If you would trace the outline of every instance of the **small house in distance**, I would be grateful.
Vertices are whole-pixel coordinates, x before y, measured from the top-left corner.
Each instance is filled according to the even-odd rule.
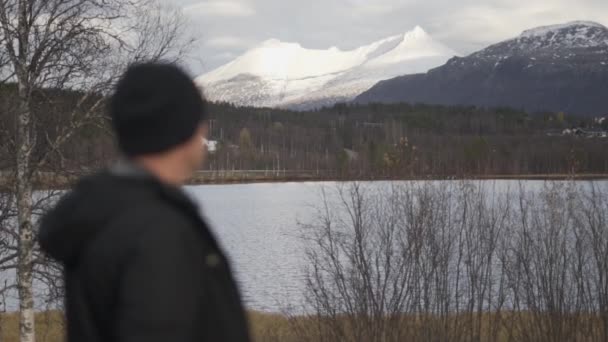
[[[608,131],[593,129],[574,128],[572,129],[567,129],[563,130],[561,135],[564,136],[572,136],[588,138],[608,138]]]
[[[209,153],[212,154],[216,152],[217,152],[218,146],[218,141],[214,140],[209,140],[203,139],[203,144],[206,146]]]
[[[213,153],[217,152],[218,142],[219,141],[211,140],[209,141],[208,142],[208,149],[209,153]]]

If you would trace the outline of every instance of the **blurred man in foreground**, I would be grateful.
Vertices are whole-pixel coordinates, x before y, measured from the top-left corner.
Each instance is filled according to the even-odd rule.
[[[205,103],[199,90],[188,75],[177,67],[169,64],[138,64],[129,68],[119,82],[110,101],[109,111],[120,148],[125,157],[124,161],[107,170],[83,180],[44,217],[41,223],[39,239],[42,249],[63,264],[65,274],[68,341],[119,341],[123,342],[190,341],[249,341],[246,319],[239,294],[227,260],[193,202],[179,189],[201,165],[205,158],[206,149],[203,145],[208,129]]]

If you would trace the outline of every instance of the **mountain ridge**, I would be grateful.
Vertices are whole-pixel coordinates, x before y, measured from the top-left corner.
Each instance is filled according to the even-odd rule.
[[[495,44],[464,57],[452,57],[446,64],[423,73],[402,76],[380,82],[357,97],[354,101],[359,103],[380,102],[422,102],[431,104],[454,105],[507,106],[525,109],[531,111],[561,111],[584,115],[595,115],[608,113],[608,100],[605,95],[608,91],[608,28],[598,23],[581,21],[545,26],[527,30],[518,36]]]
[[[275,39],[267,40],[230,62],[197,78],[196,82],[203,86],[206,96],[211,100],[260,107],[299,107],[321,102],[325,104],[340,101],[349,101],[381,80],[412,72],[421,72],[442,64],[457,53],[440,43],[434,41],[421,27],[417,26],[412,30],[398,35],[394,35],[354,49],[344,51],[334,47],[324,50],[303,48],[300,44],[283,42]]]

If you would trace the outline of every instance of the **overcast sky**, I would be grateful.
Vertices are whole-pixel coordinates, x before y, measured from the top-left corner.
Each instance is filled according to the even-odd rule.
[[[405,32],[419,25],[435,38],[462,54],[467,54],[493,43],[516,36],[524,30],[533,27],[560,23],[576,20],[591,20],[608,26],[608,0],[301,0],[164,0],[182,9],[190,21],[191,30],[199,39],[196,55],[197,61],[191,63],[190,70],[198,74],[224,64],[263,41],[272,38],[290,42],[297,42],[307,48],[326,49],[334,45],[345,50],[368,44],[379,39]]]

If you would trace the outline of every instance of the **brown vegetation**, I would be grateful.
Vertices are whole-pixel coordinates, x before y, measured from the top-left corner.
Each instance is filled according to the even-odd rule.
[[[317,325],[316,329],[301,328],[309,324],[293,315],[300,340],[321,341],[522,341],[605,341],[608,337],[608,189],[602,184],[589,183],[549,182],[535,189],[520,185],[510,189],[500,184],[492,185],[466,182],[420,182],[389,185],[383,189],[369,189],[359,184],[338,187],[337,191],[325,193],[325,201],[315,222],[303,227],[308,259],[305,304],[301,311],[310,313]]]
[[[64,327],[63,314],[55,311],[48,311],[50,312],[36,313],[36,341],[41,342],[59,342],[64,341]],[[19,330],[19,317],[18,313],[5,313],[0,316],[0,340],[4,342],[18,342],[20,337]]]
[[[255,312],[250,312],[249,317],[252,336],[255,342],[285,342],[322,341],[328,339],[323,337],[323,329],[328,323],[311,316],[305,316],[291,317],[279,314]],[[500,318],[496,313],[483,315],[482,334],[480,341],[522,341],[527,339],[518,333],[523,330],[530,329],[532,324],[528,313],[502,313]],[[45,312],[36,314],[36,342],[64,342],[64,326],[63,315],[59,312]],[[0,339],[4,342],[19,342],[18,313],[7,313],[0,316]],[[421,341],[415,336],[420,336],[424,328],[421,322],[429,320],[418,317],[412,317],[404,316],[398,319],[404,327],[411,331],[409,337],[404,337],[403,342],[414,341]],[[599,331],[601,323],[599,319],[587,316],[576,318],[583,324],[593,331]],[[506,323],[499,327],[497,331],[489,331],[490,321],[499,320]],[[465,324],[467,317],[454,317],[455,325]],[[598,340],[589,337],[582,336],[571,341],[594,341]],[[351,336],[342,342],[358,341]],[[438,321],[433,324],[439,326],[442,322]],[[441,338],[437,337],[427,340],[437,340]],[[344,318],[344,325],[348,324]],[[306,333],[306,337],[301,336]]]

